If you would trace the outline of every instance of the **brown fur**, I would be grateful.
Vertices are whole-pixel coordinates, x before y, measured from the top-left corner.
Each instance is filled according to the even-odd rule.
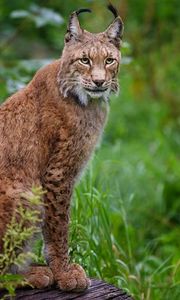
[[[70,200],[75,182],[89,159],[102,133],[107,118],[109,93],[117,90],[117,84],[116,77],[120,59],[117,44],[118,34],[116,22],[120,22],[119,16],[105,33],[94,34],[83,31],[79,25],[77,16],[72,14],[64,50],[61,59],[39,70],[27,87],[13,95],[0,107],[0,249],[2,250],[2,240],[7,225],[10,221],[14,210],[20,201],[24,204],[24,199],[20,196],[22,192],[29,191],[33,185],[42,185],[47,192],[44,197],[45,207],[43,225],[43,230],[46,257],[49,267],[30,267],[25,274],[30,283],[37,287],[45,287],[56,281],[61,289],[68,290],[83,290],[89,285],[89,281],[86,277],[84,270],[79,265],[69,264],[68,251],[68,228]],[[82,57],[88,57],[91,61],[91,66],[81,62]],[[110,65],[104,65],[107,57],[113,58],[114,62]],[[102,92],[97,90],[98,80],[101,84]],[[117,35],[113,38],[112,33]],[[86,91],[87,87],[91,91]]]

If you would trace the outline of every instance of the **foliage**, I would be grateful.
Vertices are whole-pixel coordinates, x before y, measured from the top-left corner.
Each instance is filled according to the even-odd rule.
[[[32,4],[31,6],[30,4],[29,10],[16,10],[11,13],[11,18],[25,18],[29,19],[34,22],[37,28],[42,27],[48,24],[57,25],[61,24],[63,21],[62,17],[58,14],[49,9],[42,7],[37,6],[39,5]]]
[[[28,240],[32,238],[35,234],[39,232],[39,227],[38,229],[37,224],[41,222],[40,215],[40,210],[38,209],[41,205],[41,197],[43,193],[42,188],[32,188],[32,193],[25,193],[21,196],[27,200],[27,208],[21,204],[18,205],[15,210],[11,222],[7,225],[7,229],[3,239],[3,251],[0,255],[0,288],[5,288],[8,292],[10,296],[15,296],[15,288],[20,285],[22,286],[27,284],[22,275],[17,275],[11,274],[11,269],[18,267],[22,268],[22,265],[26,263],[27,260],[35,259],[35,255],[31,252],[26,249],[26,244]]]
[[[133,100],[127,92],[131,85],[126,78],[125,83],[122,73],[122,90],[121,99],[112,99],[111,105],[112,111],[102,147],[96,154],[92,166],[85,179],[77,189],[77,193],[74,200],[73,218],[78,224],[72,224],[72,244],[74,248],[74,257],[81,262],[85,259],[87,269],[91,276],[97,276],[102,278],[134,293],[135,299],[169,299],[170,290],[173,299],[178,299],[179,269],[179,241],[177,237],[180,233],[178,226],[179,195],[180,166],[177,162],[178,148],[174,141],[176,134],[170,124],[164,122],[168,116],[167,106],[156,102],[149,103],[148,107],[142,102],[138,102],[138,112]],[[174,147],[169,146],[173,141]],[[123,87],[128,89],[123,92]]]
[[[180,2],[176,0],[169,1],[115,0],[113,2],[120,11],[125,24],[125,41],[122,50],[123,57],[120,76],[121,93],[119,97],[110,99],[111,112],[101,148],[96,151],[94,158],[81,183],[76,189],[72,203],[72,212],[70,242],[70,253],[72,260],[82,264],[90,276],[101,278],[127,290],[138,300],[178,300],[180,296],[180,257],[179,253],[180,245],[179,237],[180,233],[179,221],[180,201],[180,164],[179,160],[180,144],[179,67],[180,63],[179,48],[179,36]],[[59,0],[33,1],[29,0],[23,1],[16,0],[9,2],[2,0],[0,4],[1,37],[0,50],[1,54],[0,61],[0,101],[23,86],[30,80],[37,69],[51,60],[58,57],[63,45],[63,40],[66,27],[66,21],[70,12],[80,7],[89,7],[93,9],[93,13],[80,16],[81,25],[90,31],[104,30],[113,17],[105,8],[105,1],[68,0],[68,3]],[[42,263],[41,248],[43,243],[39,240],[34,250]],[[50,22],[48,16],[55,13],[58,21]],[[36,13],[32,8],[36,6]],[[41,18],[40,27],[38,22]]]

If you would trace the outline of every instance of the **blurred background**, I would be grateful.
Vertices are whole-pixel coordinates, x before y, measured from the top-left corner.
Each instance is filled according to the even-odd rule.
[[[180,32],[179,28],[180,12],[180,0],[111,0],[119,12],[125,24],[124,42],[121,50],[123,58],[119,77],[121,90],[119,97],[111,97],[111,111],[101,147],[97,151],[82,181],[75,191],[72,206],[72,215],[70,241],[70,251],[71,259],[81,263],[91,277],[101,278],[128,291],[137,299],[145,300],[159,300],[180,299],[180,187],[180,64]],[[106,8],[107,1],[103,0],[94,1],[88,0],[33,0],[0,0],[0,102],[30,81],[33,75],[38,68],[58,58],[63,48],[63,41],[69,14],[79,8],[88,7],[94,10],[92,14],[81,14],[80,19],[82,27],[93,32],[104,31],[113,19],[112,15]],[[39,240],[34,250],[38,256],[38,260],[43,260],[40,251],[42,242]]]

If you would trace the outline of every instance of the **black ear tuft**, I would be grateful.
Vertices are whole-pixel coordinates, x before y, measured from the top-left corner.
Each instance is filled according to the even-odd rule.
[[[76,14],[79,15],[80,13],[87,12],[91,13],[92,11],[92,10],[87,8],[83,8],[78,10],[77,9]]]
[[[113,14],[116,19],[117,18],[119,14],[118,13],[117,9],[110,3],[109,3],[107,7],[109,11],[110,10]]]
[[[66,43],[70,41],[71,40],[78,41],[80,37],[81,36],[83,31],[80,26],[79,22],[78,17],[79,14],[85,12],[91,12],[91,10],[87,8],[84,8],[80,9],[71,13],[69,20],[68,28],[67,29],[67,33],[65,37],[65,41]]]
[[[124,28],[123,23],[116,8],[109,2],[108,8],[113,14],[115,18],[113,22],[110,25],[105,32],[110,42],[114,44],[117,48],[120,48],[122,36],[123,36],[123,30]]]

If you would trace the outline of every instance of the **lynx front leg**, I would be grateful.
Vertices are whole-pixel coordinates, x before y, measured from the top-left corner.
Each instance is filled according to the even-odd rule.
[[[47,261],[53,273],[55,280],[59,286],[63,290],[84,290],[89,286],[90,282],[87,278],[85,273],[82,267],[76,264],[69,264],[68,251],[68,234],[69,212],[70,200],[72,192],[73,185],[70,179],[72,175],[68,176],[69,178],[66,180],[67,177],[61,176],[60,173],[62,173],[62,169],[48,169],[44,178],[44,186],[48,193],[45,196],[45,219],[43,232],[44,234],[45,246],[45,250]]]

